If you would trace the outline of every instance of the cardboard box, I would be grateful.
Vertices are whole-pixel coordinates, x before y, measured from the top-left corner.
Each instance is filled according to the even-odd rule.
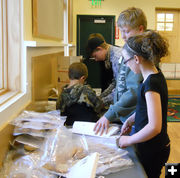
[[[57,64],[58,62],[57,70],[58,72],[67,71],[68,71],[68,69],[70,65],[71,64],[75,62],[80,62],[82,60],[82,56],[62,56],[64,57],[60,56],[59,56],[57,60],[58,60]]]
[[[82,58],[82,56],[58,56],[57,61],[57,86],[58,92],[59,94],[62,90],[62,87],[67,84],[69,83],[68,70],[69,67],[72,63],[77,62],[81,62]]]
[[[67,83],[69,82],[68,71],[61,71],[63,72],[58,72],[58,83],[64,82]]]

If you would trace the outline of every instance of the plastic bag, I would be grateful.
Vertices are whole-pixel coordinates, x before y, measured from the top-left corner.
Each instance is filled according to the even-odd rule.
[[[15,127],[13,135],[15,136],[23,134],[26,134],[39,137],[45,137],[50,134],[51,130],[53,132],[54,130],[64,125],[65,118],[63,117],[65,116],[60,116],[60,111],[53,111],[46,113],[41,113],[30,111],[24,111],[16,118],[11,122]]]
[[[61,116],[54,113],[56,112],[45,113],[41,113],[30,111],[25,111],[23,112],[10,123],[18,127],[25,128],[30,128],[39,130],[46,129],[53,129],[58,127],[64,125],[64,116],[62,120],[61,117]]]
[[[41,157],[37,152],[32,154],[26,155],[19,157],[19,154],[14,150],[10,150],[8,153],[6,158],[3,163],[3,166],[0,172],[0,177],[3,178],[56,178],[58,177],[54,174],[49,172],[45,169],[41,167],[39,167],[39,164]]]
[[[35,137],[28,135],[21,135],[17,137],[16,137],[13,142],[12,145],[13,146],[14,146],[18,143],[19,143],[23,144],[25,149],[28,151],[34,151],[32,150],[40,149],[44,141],[44,138],[39,137]]]
[[[99,157],[98,165],[96,170],[96,174],[99,175],[106,175],[112,173],[117,172],[121,170],[127,169],[133,166],[134,164],[133,162],[128,155],[128,151],[118,148],[117,147],[114,139],[104,138],[92,137],[86,136],[86,138],[89,150],[89,153],[98,152],[100,156]]]
[[[87,145],[86,141],[83,136],[75,135],[65,127],[61,127],[57,132],[55,135],[51,135],[47,140],[44,149],[44,154],[42,160],[44,163],[44,167],[49,170],[61,173],[67,173],[70,167],[77,162],[77,160],[81,159],[87,155],[88,148]]]
[[[39,159],[38,155],[32,154],[30,155],[24,156],[15,161],[11,168],[10,174],[8,178],[55,178],[58,177],[50,173],[45,169],[41,167],[38,166]]]

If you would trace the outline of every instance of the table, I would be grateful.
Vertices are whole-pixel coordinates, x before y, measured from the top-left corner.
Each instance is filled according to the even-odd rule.
[[[131,158],[134,163],[134,166],[131,168],[130,168],[123,170],[119,171],[119,172],[103,176],[106,178],[147,178],[147,176],[142,166],[137,157],[135,151],[135,149],[132,145],[131,147],[127,147],[126,149],[129,153],[130,158]]]
[[[141,164],[135,152],[135,146],[131,146],[129,147],[128,147],[124,150],[128,151],[128,155],[132,160],[134,164],[132,167],[122,170],[118,172],[109,174],[104,176],[104,178],[147,178],[147,176],[142,165]],[[94,141],[94,144],[98,143],[103,144],[112,148],[117,148],[116,143],[116,139],[112,138],[114,137],[109,138],[93,137],[85,135],[87,136],[85,136],[88,143],[89,139]],[[98,176],[95,177],[98,178]]]

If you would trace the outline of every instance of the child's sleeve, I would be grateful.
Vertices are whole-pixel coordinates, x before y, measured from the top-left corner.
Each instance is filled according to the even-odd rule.
[[[61,99],[61,95],[59,95],[56,102],[56,110],[59,110],[60,108]]]
[[[86,86],[86,92],[89,100],[92,104],[94,109],[97,113],[99,113],[103,106],[103,103],[101,99],[99,99],[101,98],[97,96],[95,92],[90,86]]]
[[[64,101],[66,100],[62,99],[65,97],[63,97],[63,93],[61,93],[58,98],[56,102],[56,109],[62,111],[60,112],[64,112],[65,108],[65,102]]]
[[[111,122],[117,119],[118,118],[120,118],[122,122],[124,122],[127,116],[133,112],[135,110],[137,102],[137,92],[140,82],[141,80],[142,82],[142,76],[139,74],[135,74],[128,68],[126,72],[125,82],[126,84],[125,89],[119,100],[109,107],[108,111],[105,113],[105,117]]]

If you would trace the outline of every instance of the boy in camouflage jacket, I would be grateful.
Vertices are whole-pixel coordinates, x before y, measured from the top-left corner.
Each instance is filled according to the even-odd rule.
[[[61,115],[66,115],[67,117],[65,124],[66,125],[72,125],[74,121],[85,121],[96,122],[98,118],[98,113],[99,113],[101,109],[103,104],[101,100],[96,94],[94,90],[89,86],[84,84],[85,81],[88,76],[88,70],[85,64],[84,64],[80,62],[77,62],[70,65],[68,73],[70,81],[71,82],[67,85],[63,87],[62,91],[59,96],[56,105],[56,109],[60,109],[61,113]]]

